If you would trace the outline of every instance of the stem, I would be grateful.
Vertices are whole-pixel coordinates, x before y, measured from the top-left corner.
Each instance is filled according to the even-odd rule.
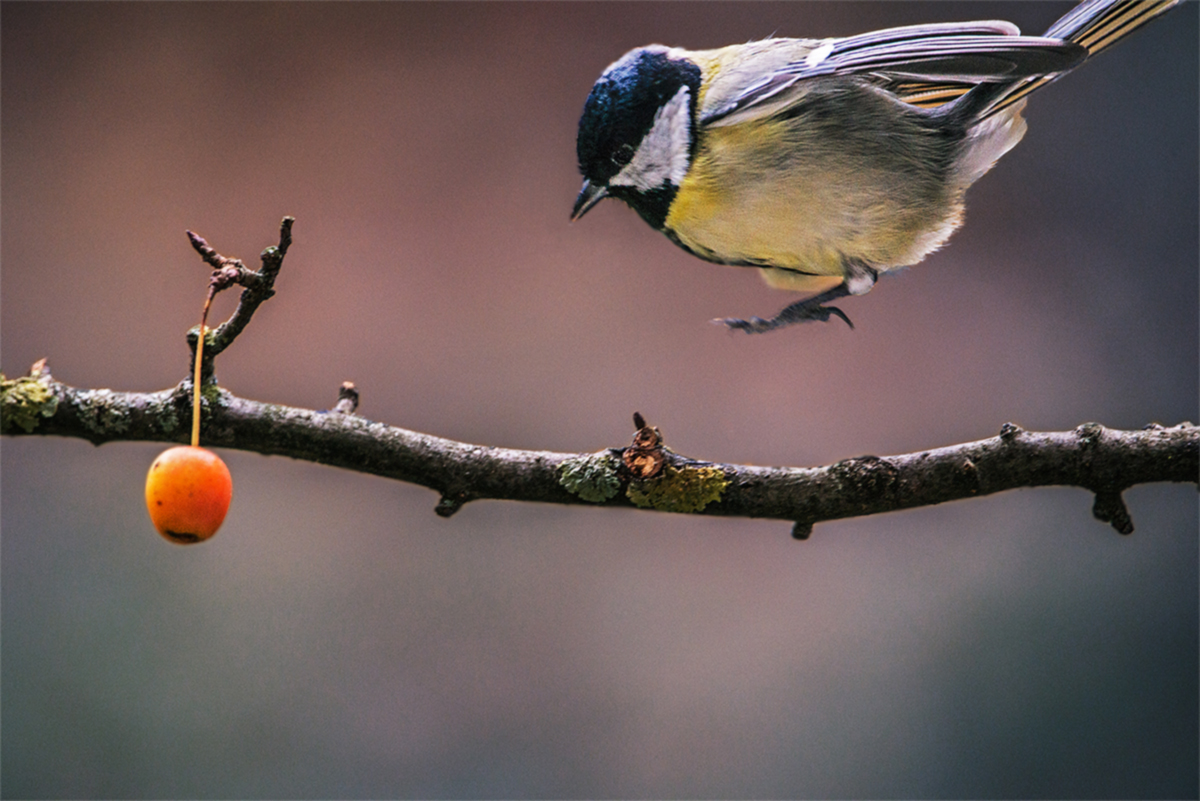
[[[210,287],[203,309],[195,351],[195,359],[193,389],[193,414],[191,438],[191,445],[196,448],[199,444],[201,405],[201,366],[207,316],[214,294],[213,289]]]

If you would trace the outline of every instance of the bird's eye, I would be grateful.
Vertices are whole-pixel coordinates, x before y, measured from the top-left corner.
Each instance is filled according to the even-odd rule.
[[[632,145],[627,143],[619,146],[613,154],[611,158],[612,162],[618,166],[623,166],[632,160],[635,150]]]

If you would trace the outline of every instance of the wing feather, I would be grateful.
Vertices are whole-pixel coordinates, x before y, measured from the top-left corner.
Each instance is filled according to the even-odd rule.
[[[1021,36],[1017,27],[1003,21],[927,24],[881,30],[841,39],[817,41],[804,59],[793,61],[744,89],[721,106],[702,115],[701,122],[707,125],[726,125],[775,113],[799,100],[805,94],[804,81],[834,75],[862,75],[894,92],[903,100],[918,105],[935,106],[960,95],[978,83],[1008,83],[1065,71],[1087,58],[1087,47],[1057,38]]]

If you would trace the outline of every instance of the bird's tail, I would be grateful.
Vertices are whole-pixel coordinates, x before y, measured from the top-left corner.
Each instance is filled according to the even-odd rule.
[[[1067,41],[1077,46],[1079,58],[1067,69],[1060,72],[1023,78],[1009,83],[984,83],[976,85],[956,100],[942,107],[942,111],[969,132],[963,156],[956,163],[953,179],[958,186],[966,187],[988,171],[994,162],[1020,141],[1027,127],[1020,113],[1029,94],[1059,78],[1097,53],[1178,4],[1181,0],[1085,0],[1048,29],[1044,37]]]
[[[1095,55],[1177,5],[1182,0],[1085,0],[1051,26],[1043,36],[1076,43],[1087,49],[1087,59]],[[993,85],[984,97],[977,97],[972,105],[977,119],[986,118],[1019,102],[1031,93],[1061,77],[1064,72],[1025,79],[1014,84]]]
[[[1089,56],[1094,55],[1178,4],[1181,0],[1086,0],[1051,26],[1044,35],[1048,38],[1057,38],[1081,44],[1089,50]]]

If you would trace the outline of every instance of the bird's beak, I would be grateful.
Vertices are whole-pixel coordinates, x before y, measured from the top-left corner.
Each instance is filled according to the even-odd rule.
[[[594,185],[589,181],[585,179],[572,211],[571,221],[579,219],[598,202],[607,196],[607,187],[600,185]]]

